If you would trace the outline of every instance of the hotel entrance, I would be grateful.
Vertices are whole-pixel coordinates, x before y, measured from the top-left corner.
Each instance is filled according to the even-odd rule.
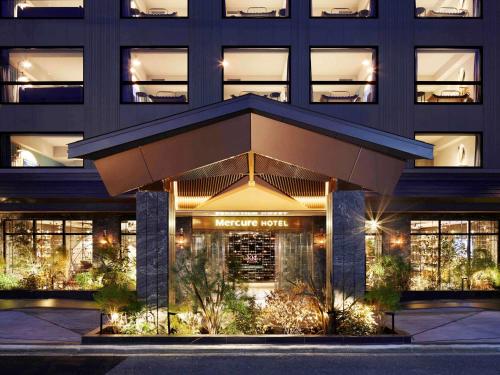
[[[114,196],[136,190],[137,244],[137,294],[147,305],[168,306],[172,301],[173,289],[183,277],[174,271],[177,259],[184,254],[207,254],[200,270],[213,266],[216,272],[225,272],[229,264],[236,262],[239,266],[238,277],[244,280],[257,297],[270,290],[298,281],[314,283],[324,290],[326,305],[342,309],[354,300],[363,297],[365,290],[365,191],[386,195],[392,194],[408,159],[432,159],[433,147],[426,144],[253,95],[241,97],[83,141],[70,146],[70,157],[84,157],[93,161],[109,193]]]
[[[288,288],[292,284],[300,282],[313,286],[320,290],[326,288],[326,254],[325,241],[326,221],[324,215],[306,216],[295,216],[289,213],[245,212],[236,217],[234,212],[219,212],[205,216],[182,217],[177,219],[177,256],[186,251],[195,256],[203,253],[214,269],[221,270],[236,266],[238,279],[248,285],[248,293],[253,296],[258,304],[262,304],[267,294],[274,289]]]

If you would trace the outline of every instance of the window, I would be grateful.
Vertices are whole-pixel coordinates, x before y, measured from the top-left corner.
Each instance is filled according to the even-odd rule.
[[[83,77],[83,50],[79,48],[14,48],[12,49],[0,49],[0,103],[41,104],[67,103],[71,104],[83,103],[84,98]]]
[[[122,17],[128,18],[132,17],[137,18],[184,18],[188,17],[188,0],[121,0],[122,6]]]
[[[311,13],[312,17],[337,18],[372,18],[376,17],[377,0],[311,0]]]
[[[481,53],[479,49],[437,48],[418,48],[416,51],[416,101],[419,103],[443,103],[448,104],[453,103],[457,104],[476,103],[480,103],[482,99]]]
[[[30,283],[26,287],[37,289],[78,289],[78,285],[75,280],[78,274],[92,269],[93,255],[92,221],[86,220],[55,220],[51,219],[33,220],[9,220],[4,220],[5,255],[6,271],[20,279],[21,287],[23,282]]]
[[[289,50],[285,48],[224,48],[223,58],[221,65],[223,69],[224,89],[223,96],[224,100],[230,99],[250,93],[283,102],[289,101]]]
[[[411,286],[412,290],[461,290],[465,289],[486,290],[493,288],[494,282],[491,278],[491,271],[497,267],[498,261],[498,222],[489,220],[437,220],[431,221],[422,220],[411,222],[411,258],[412,271]]]
[[[420,133],[415,135],[416,140],[428,143],[434,145],[434,160],[419,159],[415,161],[415,167],[457,167],[461,168],[468,167],[481,167],[481,136],[478,134],[468,134],[424,133]]]
[[[124,48],[122,51],[122,103],[129,103],[183,104],[188,102],[188,48]]]
[[[373,219],[365,221],[365,243],[366,265],[366,286],[368,289],[373,286],[373,267],[377,258],[382,255],[383,240],[382,239],[382,232],[377,220]]]
[[[0,0],[0,14],[2,18],[84,18],[84,0]]]
[[[376,84],[377,78],[377,51],[373,48],[311,48],[311,102],[316,103],[375,103],[377,100],[377,88]]]
[[[136,220],[125,220],[121,222],[121,247],[123,250],[131,260],[136,260]]]
[[[257,18],[280,18],[289,17],[289,0],[223,0],[224,4],[224,13],[225,17]]]
[[[41,167],[47,168],[52,167],[83,167],[83,159],[68,159],[68,144],[84,139],[82,135],[69,134],[65,135],[61,134],[11,134],[0,137],[6,137],[2,144],[10,145],[10,150],[2,150],[2,152],[10,154],[10,164],[1,167],[22,167],[26,168]]]
[[[415,0],[415,13],[416,17],[427,18],[477,18],[481,17],[481,0]]]

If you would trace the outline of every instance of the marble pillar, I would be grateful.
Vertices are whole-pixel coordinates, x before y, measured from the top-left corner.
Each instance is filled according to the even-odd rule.
[[[332,235],[328,237],[332,240],[331,273],[331,289],[333,306],[338,309],[345,309],[354,301],[364,298],[365,288],[365,240],[364,236],[365,214],[365,199],[363,191],[337,191],[332,194],[329,214],[332,221]]]
[[[168,223],[169,217],[169,193],[163,192],[138,192],[136,196],[137,243],[137,256],[136,260],[137,270],[137,294],[139,298],[149,306],[156,306],[163,307],[167,306],[168,296],[168,267],[169,227]]]

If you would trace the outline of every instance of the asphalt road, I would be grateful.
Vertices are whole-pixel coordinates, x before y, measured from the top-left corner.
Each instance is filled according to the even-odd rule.
[[[326,353],[322,354],[291,354],[227,355],[216,354],[195,356],[189,355],[123,356],[67,356],[63,357],[51,356],[42,357],[38,356],[4,356],[0,357],[0,375],[41,374],[118,374],[122,375],[131,374],[215,374],[250,375],[263,374],[306,374],[310,375],[317,374],[353,375],[357,374],[410,375],[424,374],[483,375],[500,375],[500,354],[475,353],[424,354],[389,354],[379,353],[357,354]]]

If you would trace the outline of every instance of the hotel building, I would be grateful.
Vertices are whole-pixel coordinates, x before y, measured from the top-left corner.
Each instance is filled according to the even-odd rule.
[[[204,252],[223,264],[228,256],[237,256],[250,287],[257,295],[294,280],[312,279],[332,292],[333,299],[365,293],[366,269],[378,254],[402,254],[412,265],[411,291],[483,290],[487,287],[473,281],[470,264],[498,264],[498,222],[500,218],[500,93],[500,2],[491,0],[0,0],[0,235],[4,272],[15,273],[18,254],[28,248],[37,260],[49,256],[55,247],[66,248],[70,261],[67,278],[53,288],[76,288],[73,278],[91,268],[101,242],[117,243],[137,261],[137,287],[140,297],[171,300],[175,281],[172,266],[179,251]]]

